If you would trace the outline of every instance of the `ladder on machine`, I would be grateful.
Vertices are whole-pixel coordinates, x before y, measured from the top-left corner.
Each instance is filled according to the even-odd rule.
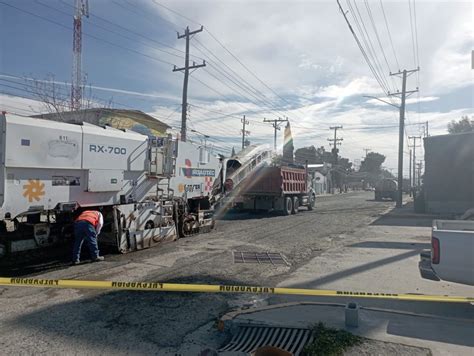
[[[170,179],[175,173],[176,160],[175,153],[175,143],[170,136],[163,138],[154,138],[149,141],[149,158],[148,177],[156,180],[156,197],[160,199],[172,199],[174,191],[170,187]]]

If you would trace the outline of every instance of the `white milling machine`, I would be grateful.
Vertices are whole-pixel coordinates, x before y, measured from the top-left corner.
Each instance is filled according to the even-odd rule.
[[[209,202],[212,186],[220,171],[220,161],[203,148],[190,143],[172,140],[170,136],[166,138],[153,138],[127,130],[121,130],[84,123],[80,125],[19,116],[2,113],[0,117],[0,257],[9,256],[71,241],[73,234],[72,222],[75,215],[86,208],[101,210],[104,216],[104,227],[99,239],[100,243],[114,246],[121,253],[150,247],[166,240],[170,240],[211,229],[214,223],[212,207]]]

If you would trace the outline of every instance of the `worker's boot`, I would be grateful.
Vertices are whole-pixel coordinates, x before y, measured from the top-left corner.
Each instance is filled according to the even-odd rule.
[[[104,257],[102,256],[98,256],[94,258],[93,261],[94,262],[99,262],[104,261]]]

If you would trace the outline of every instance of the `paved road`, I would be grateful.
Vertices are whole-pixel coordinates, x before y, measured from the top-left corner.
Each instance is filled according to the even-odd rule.
[[[301,211],[295,216],[283,216],[235,214],[219,221],[214,232],[184,239],[156,248],[125,255],[108,255],[105,262],[64,268],[56,268],[36,274],[44,278],[64,278],[123,280],[144,280],[201,283],[243,284],[275,286],[285,282],[325,253],[351,242],[351,238],[394,205],[390,202],[375,202],[371,200],[373,193],[360,192],[319,198],[315,211]],[[184,354],[203,346],[217,347],[227,335],[217,336],[212,332],[216,318],[231,308],[264,304],[272,301],[260,296],[130,292],[112,292],[0,288],[0,346],[8,353],[56,352],[61,353],[89,353]],[[290,265],[248,264],[233,264],[233,251],[265,251],[282,253]],[[315,272],[321,267],[312,265]]]

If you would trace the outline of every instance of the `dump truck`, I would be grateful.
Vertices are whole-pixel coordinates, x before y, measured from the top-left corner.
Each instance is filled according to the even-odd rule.
[[[304,205],[308,210],[312,210],[315,204],[315,193],[308,179],[307,169],[300,166],[267,166],[259,169],[246,179],[245,185],[240,193],[243,201],[243,209],[257,210],[278,211],[286,215],[294,214],[298,213],[299,207]]]

